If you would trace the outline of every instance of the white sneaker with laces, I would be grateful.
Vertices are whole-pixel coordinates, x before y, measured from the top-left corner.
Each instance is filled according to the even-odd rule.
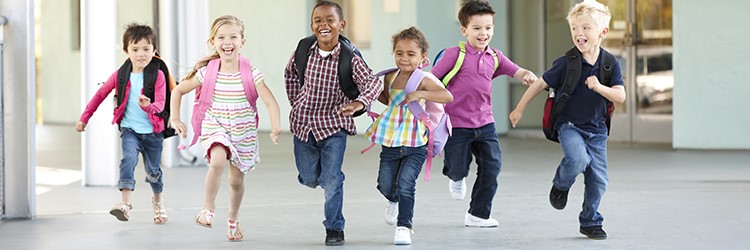
[[[411,245],[411,233],[412,233],[411,229],[410,229],[406,227],[397,227],[395,231],[394,240],[394,245]]]
[[[499,225],[498,221],[492,218],[484,219],[474,216],[467,212],[465,216],[465,226],[468,227],[478,227],[483,228],[492,227],[496,227]]]
[[[397,221],[398,211],[398,202],[392,202],[388,201],[386,206],[385,209],[384,215],[385,223],[389,225],[395,225]]]
[[[453,198],[457,200],[461,200],[465,197],[466,193],[466,187],[465,178],[461,179],[463,180],[458,181],[454,181],[450,179],[449,180],[449,190]]]

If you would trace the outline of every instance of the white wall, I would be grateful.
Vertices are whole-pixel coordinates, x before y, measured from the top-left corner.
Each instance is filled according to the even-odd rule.
[[[750,149],[750,133],[747,129],[750,123],[750,113],[747,109],[750,92],[750,77],[748,77],[748,58],[750,58],[750,46],[746,46],[750,38],[750,30],[747,25],[750,21],[746,11],[750,10],[750,2],[741,0],[725,1],[713,1],[710,8],[706,8],[706,3],[702,1],[673,1],[674,45],[674,72],[675,82],[674,93],[673,148],[710,149]]]

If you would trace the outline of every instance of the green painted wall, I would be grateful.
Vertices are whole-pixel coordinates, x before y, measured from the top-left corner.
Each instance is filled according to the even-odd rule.
[[[710,8],[706,8],[706,3],[701,1],[673,1],[674,71],[675,85],[674,90],[673,147],[678,148],[705,149],[750,149],[750,133],[747,129],[750,122],[750,114],[747,110],[750,91],[750,77],[748,77],[748,59],[750,55],[750,47],[746,45],[750,39],[750,30],[747,25],[750,21],[746,11],[750,10],[750,2],[740,0],[713,1]]]

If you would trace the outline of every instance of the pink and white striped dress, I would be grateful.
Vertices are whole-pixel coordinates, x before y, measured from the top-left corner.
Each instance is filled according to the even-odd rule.
[[[259,161],[259,150],[257,136],[257,127],[256,112],[249,103],[245,94],[239,72],[230,74],[218,72],[214,93],[212,97],[212,105],[208,109],[201,124],[202,128],[199,139],[201,144],[206,150],[204,157],[208,160],[208,151],[211,145],[219,143],[227,147],[230,151],[230,163],[244,173],[252,170]],[[256,85],[263,80],[263,74],[254,66],[252,69],[254,81]],[[197,79],[202,85],[205,74],[206,67],[202,67],[198,72]]]

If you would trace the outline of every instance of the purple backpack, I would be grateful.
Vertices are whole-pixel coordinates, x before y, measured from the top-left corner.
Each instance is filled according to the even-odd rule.
[[[427,150],[427,158],[425,164],[425,172],[424,179],[429,182],[432,163],[432,159],[441,153],[446,143],[452,132],[452,126],[448,114],[444,112],[444,104],[426,101],[424,108],[417,100],[407,103],[408,108],[412,112],[414,116],[425,124],[429,132]],[[416,91],[422,81],[426,77],[435,77],[430,74],[419,69],[411,74],[404,89],[407,94]],[[378,72],[375,76],[384,76],[389,73],[398,70],[396,67]],[[440,82],[437,78],[435,82]]]

